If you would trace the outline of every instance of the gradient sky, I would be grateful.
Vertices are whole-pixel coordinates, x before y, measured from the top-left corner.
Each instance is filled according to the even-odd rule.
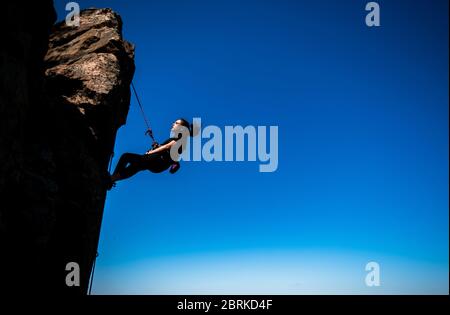
[[[275,173],[258,173],[258,162],[184,162],[176,175],[142,172],[131,179],[119,183],[107,196],[93,290],[94,294],[236,294],[240,293],[291,294],[369,294],[448,293],[449,179],[448,122],[448,1],[378,1],[381,7],[381,28],[368,28],[365,24],[365,0],[336,1],[230,1],[118,1],[79,1],[81,8],[109,6],[122,16],[124,38],[136,45],[136,71],[134,79],[157,139],[161,141],[168,137],[171,123],[178,117],[201,117],[203,125],[268,125],[279,125],[279,167]],[[118,132],[113,165],[123,152],[146,152],[150,142],[143,134],[145,126],[133,98],[126,124]],[[370,261],[379,262],[381,270],[381,286],[368,288],[364,283],[365,265]],[[64,18],[66,1],[55,0],[59,20]]]

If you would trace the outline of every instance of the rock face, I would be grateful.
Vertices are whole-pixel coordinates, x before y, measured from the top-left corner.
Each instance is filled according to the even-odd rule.
[[[106,192],[105,179],[117,129],[126,122],[130,98],[130,85],[134,71],[134,47],[122,39],[122,22],[120,17],[109,9],[89,9],[81,12],[80,26],[67,26],[64,22],[53,25],[55,17],[52,1],[39,1],[39,4],[27,4],[28,12],[19,5],[7,4],[4,25],[7,46],[0,48],[1,95],[0,110],[0,192],[2,199],[0,210],[0,249],[2,253],[0,265],[0,282],[4,289],[43,293],[60,292],[86,294],[88,287],[89,277],[96,254]],[[70,262],[76,262],[80,267],[80,286],[66,286],[66,265]]]

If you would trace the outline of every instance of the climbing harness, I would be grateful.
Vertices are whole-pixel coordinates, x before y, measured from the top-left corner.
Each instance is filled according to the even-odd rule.
[[[158,147],[159,145],[155,139],[151,128],[146,116],[142,105],[139,98],[136,90],[132,81],[131,84],[135,97],[137,101],[142,115],[145,123],[147,127],[147,129],[145,133],[145,135],[149,135],[152,141],[152,146],[154,149]]]

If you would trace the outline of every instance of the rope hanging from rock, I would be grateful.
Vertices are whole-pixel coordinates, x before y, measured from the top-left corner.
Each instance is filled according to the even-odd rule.
[[[135,96],[137,101],[142,115],[144,120],[147,127],[145,134],[146,135],[148,134],[152,140],[152,147],[155,148],[159,146],[153,135],[153,132],[148,121],[144,111],[143,107],[141,103],[134,85],[132,81],[131,84]]]
[[[94,278],[94,274],[95,270],[96,260],[99,255],[98,252],[97,252],[93,262],[91,273],[89,281],[88,295],[91,295],[91,292]]]

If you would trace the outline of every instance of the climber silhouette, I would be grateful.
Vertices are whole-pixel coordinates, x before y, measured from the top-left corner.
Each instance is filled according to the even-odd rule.
[[[193,136],[193,127],[187,120],[180,118],[175,121],[172,125],[171,132],[174,134],[178,134],[178,138],[172,137],[163,142],[157,147],[147,151],[145,154],[125,153],[121,156],[112,175],[109,176],[107,187],[108,190],[115,186],[115,182],[121,180],[129,178],[143,170],[148,170],[154,173],[159,173],[171,168],[170,173],[175,173],[179,167],[179,162],[172,159],[170,152],[171,147],[177,143],[182,137],[182,129],[187,128],[190,136]],[[181,145],[178,150],[178,154],[181,154],[185,145]]]

